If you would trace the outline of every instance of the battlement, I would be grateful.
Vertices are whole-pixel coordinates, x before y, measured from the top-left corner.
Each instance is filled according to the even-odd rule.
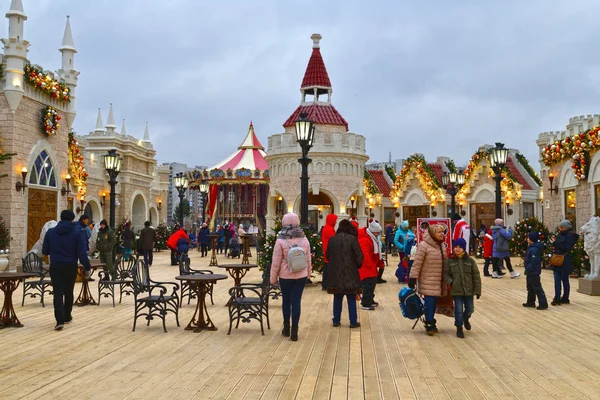
[[[569,118],[569,124],[573,124],[585,121],[588,121],[592,119],[596,118],[600,119],[600,114],[588,114],[586,115],[582,115]]]
[[[313,142],[313,146],[310,151],[311,154],[322,152],[323,153],[336,153],[366,156],[366,140],[364,136],[349,132],[320,132],[318,131]],[[297,141],[294,133],[286,132],[287,133],[276,134],[269,136],[268,141],[267,152],[268,156],[295,153],[300,153],[301,149]]]

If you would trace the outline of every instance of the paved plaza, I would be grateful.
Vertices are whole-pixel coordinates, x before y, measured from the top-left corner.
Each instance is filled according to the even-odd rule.
[[[439,334],[428,338],[420,325],[413,331],[410,322],[401,317],[396,294],[401,286],[393,281],[393,267],[386,269],[387,284],[377,285],[376,296],[381,305],[374,311],[360,311],[361,328],[351,330],[344,311],[341,328],[331,326],[332,297],[313,284],[305,288],[298,343],[281,336],[281,300],[271,301],[271,330],[261,337],[259,323],[242,324],[228,336],[227,292],[233,279],[222,280],[215,286],[214,305],[207,306],[210,316],[219,330],[196,333],[184,330],[194,311],[193,303],[180,309],[180,328],[176,327],[174,316],[167,316],[167,333],[163,332],[160,320],[154,320],[148,328],[141,318],[135,332],[131,331],[133,319],[133,300],[130,295],[114,308],[109,300],[103,299],[101,305],[73,309],[74,321],[61,332],[55,331],[51,297],[47,298],[45,309],[34,299],[27,299],[24,307],[20,306],[21,286],[15,293],[16,312],[25,327],[0,330],[0,398],[141,399],[339,399],[416,398],[421,399],[600,398],[600,299],[573,292],[570,304],[541,311],[523,308],[521,304],[525,299],[525,279],[484,280],[483,293],[472,319],[473,328],[463,340],[456,338],[452,319],[438,315]],[[168,252],[156,253],[151,273],[154,280],[174,280],[178,269],[169,265]],[[209,259],[192,252],[192,267],[207,266]],[[244,278],[244,282],[259,282],[261,273],[255,269]],[[541,277],[546,291],[551,293],[552,279],[548,271]],[[96,281],[89,284],[96,299]],[[225,272],[214,267],[216,274]]]

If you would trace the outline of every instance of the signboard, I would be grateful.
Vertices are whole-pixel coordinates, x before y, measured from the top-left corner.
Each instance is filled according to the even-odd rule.
[[[430,225],[436,225],[440,224],[445,226],[445,234],[443,246],[445,251],[448,256],[452,253],[452,245],[451,224],[451,220],[448,218],[417,218],[417,230],[416,234],[418,244],[423,238],[424,234],[427,230]]]

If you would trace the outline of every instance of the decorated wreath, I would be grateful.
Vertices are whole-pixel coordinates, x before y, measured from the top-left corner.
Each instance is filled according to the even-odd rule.
[[[57,111],[53,107],[49,106],[42,110],[42,127],[47,136],[52,136],[56,135],[60,126],[60,122],[61,118]]]

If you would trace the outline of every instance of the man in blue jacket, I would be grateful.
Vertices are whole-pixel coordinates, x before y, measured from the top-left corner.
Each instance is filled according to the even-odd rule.
[[[85,268],[85,278],[88,279],[90,274],[90,264],[87,253],[87,236],[85,232],[73,223],[75,216],[72,210],[62,210],[60,217],[61,221],[53,228],[47,232],[43,242],[42,253],[50,256],[50,275],[53,287],[54,299],[54,311],[56,322],[55,330],[63,330],[64,324],[72,322],[72,310],[74,297],[73,292],[78,270],[78,259]]]

